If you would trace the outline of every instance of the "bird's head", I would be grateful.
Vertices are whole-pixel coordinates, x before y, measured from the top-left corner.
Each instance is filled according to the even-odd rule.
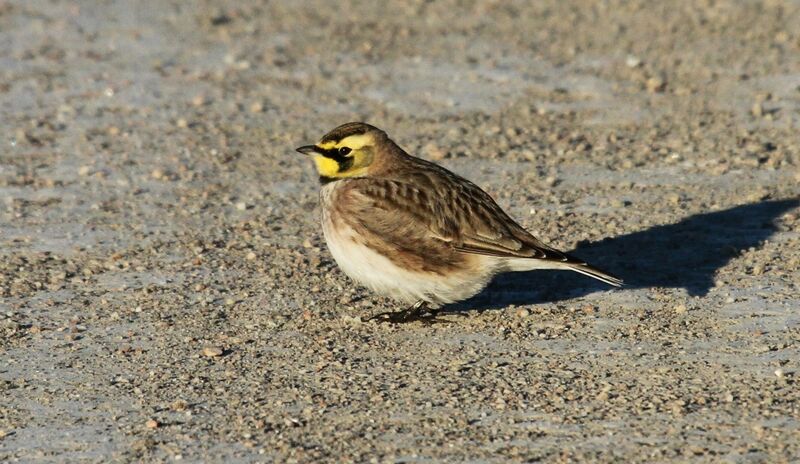
[[[391,143],[384,131],[365,123],[359,122],[352,122],[340,126],[325,134],[318,143],[297,148],[298,152],[312,156],[321,179],[323,182],[350,177],[361,177],[369,175],[371,169],[383,151],[384,144]]]

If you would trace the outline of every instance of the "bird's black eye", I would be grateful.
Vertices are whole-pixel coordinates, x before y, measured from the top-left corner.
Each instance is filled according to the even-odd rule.
[[[351,152],[351,149],[348,147],[341,147],[338,149],[339,155],[344,156],[345,156]]]

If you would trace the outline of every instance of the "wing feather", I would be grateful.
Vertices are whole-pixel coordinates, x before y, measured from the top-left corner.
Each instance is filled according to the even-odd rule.
[[[568,262],[579,262],[541,242],[508,216],[487,193],[474,184],[432,163],[427,163],[424,169],[417,169],[407,172],[405,176],[353,179],[350,183],[353,194],[358,197],[360,212],[358,216],[365,227],[384,236],[388,233],[395,236],[388,239],[406,243],[412,235],[416,241],[422,238],[401,226],[394,231],[387,230],[386,224],[411,221],[417,226],[424,226],[428,238],[446,243],[456,252],[511,258],[530,258]]]

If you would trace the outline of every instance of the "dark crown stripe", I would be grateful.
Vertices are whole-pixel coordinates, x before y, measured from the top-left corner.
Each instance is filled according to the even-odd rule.
[[[347,137],[355,135],[360,135],[372,131],[380,131],[380,129],[365,123],[359,122],[352,122],[341,125],[332,130],[324,136],[321,141],[322,143],[331,142],[337,142]]]

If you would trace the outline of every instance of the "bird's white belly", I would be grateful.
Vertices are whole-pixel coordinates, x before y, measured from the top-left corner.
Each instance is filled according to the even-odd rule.
[[[353,239],[355,234],[353,230],[342,224],[335,228],[326,217],[323,221],[323,230],[329,250],[339,266],[349,277],[377,293],[408,303],[424,300],[434,307],[468,298],[479,292],[491,279],[493,273],[490,266],[483,272],[467,271],[453,272],[448,275],[410,271],[399,266],[386,257]]]

